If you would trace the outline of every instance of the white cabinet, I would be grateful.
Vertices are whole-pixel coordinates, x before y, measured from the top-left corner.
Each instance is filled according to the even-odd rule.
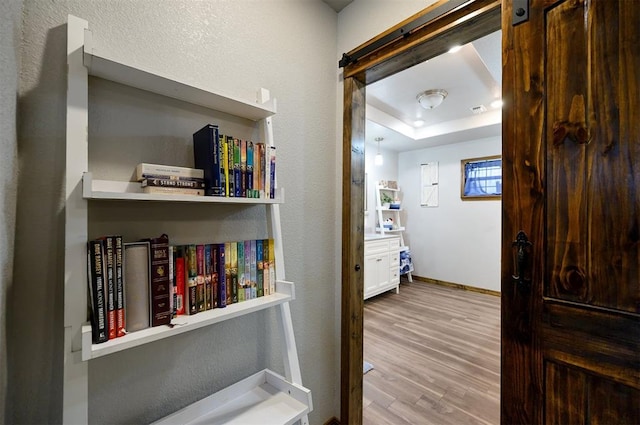
[[[364,254],[364,299],[374,296],[394,288],[398,294],[399,288],[399,262],[400,240],[399,236],[376,236],[365,237]]]
[[[285,280],[279,206],[284,200],[284,192],[278,188],[274,199],[225,198],[182,195],[156,195],[140,193],[127,181],[96,180],[89,171],[88,108],[89,74],[149,92],[250,120],[261,127],[265,144],[273,145],[272,117],[275,113],[275,101],[269,99],[268,91],[260,89],[257,102],[238,99],[170,79],[100,55],[92,46],[92,34],[85,20],[69,16],[67,30],[68,80],[67,107],[65,241],[65,287],[64,320],[65,326],[63,396],[63,423],[88,423],[88,362],[95,358],[107,355],[249,314],[262,309],[275,308],[278,313],[283,346],[284,377],[269,370],[255,371],[244,379],[159,421],[159,423],[230,423],[242,424],[260,419],[269,424],[308,423],[307,415],[312,409],[311,392],[302,385],[289,302],[295,299],[294,284]],[[97,209],[108,204],[110,209],[125,205],[138,207],[152,200],[158,209],[177,202],[194,204],[188,210],[197,215],[219,203],[241,206],[245,204],[263,205],[266,209],[266,223],[260,224],[275,241],[276,293],[192,316],[178,316],[180,326],[161,326],[137,331],[101,344],[92,344],[90,326],[87,322],[87,279],[86,248],[90,218],[89,203],[95,203]]]

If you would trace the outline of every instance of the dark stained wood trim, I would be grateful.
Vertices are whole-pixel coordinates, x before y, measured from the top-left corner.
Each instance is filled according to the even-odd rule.
[[[363,265],[364,225],[363,204],[365,97],[365,85],[377,81],[444,52],[453,44],[464,44],[500,29],[501,0],[470,0],[463,5],[417,29],[405,38],[384,47],[344,69],[343,152],[342,277],[341,370],[341,423],[352,425],[362,424],[362,379],[363,347],[362,343],[363,315],[363,272],[354,270],[356,265]],[[398,25],[403,25],[428,12],[428,8]],[[433,7],[443,4],[445,0],[439,0]]]
[[[372,83],[446,52],[453,44],[464,44],[495,31],[500,27],[500,0],[472,0],[429,22],[406,36],[384,46],[345,68],[344,73],[345,78],[352,76],[367,84]],[[393,31],[400,27],[407,25],[411,20],[424,15],[432,9],[441,5],[442,1],[433,5],[392,28],[388,32]],[[379,36],[353,50],[360,49],[376,40]]]
[[[544,211],[545,203],[544,180],[545,173],[544,136],[544,60],[539,52],[543,52],[544,34],[538,34],[545,25],[537,20],[544,18],[542,1],[531,0],[530,5],[529,22],[515,26],[511,26],[512,2],[506,1],[502,12],[502,55],[503,69],[502,88],[504,105],[502,123],[502,163],[503,169],[501,261],[502,265],[501,285],[501,335],[502,341],[501,364],[501,423],[518,424],[544,424],[543,388],[544,380],[542,349],[537,325],[542,314],[542,291],[545,266],[544,235]],[[532,243],[527,274],[531,284],[515,283],[512,276],[517,274],[513,242],[521,229]]]
[[[340,421],[335,417],[332,417],[323,424],[326,425],[340,425]]]
[[[412,276],[414,280],[437,285],[455,288],[461,289],[473,292],[481,293],[499,297],[501,296],[501,292],[482,288],[481,288],[455,283],[439,280],[434,279],[425,277],[418,276],[414,274]]]
[[[343,139],[343,205],[342,228],[342,306],[341,337],[342,341],[341,354],[341,423],[355,425],[362,423],[363,313],[364,304],[363,291],[364,231],[364,167],[365,107],[365,86],[354,78],[346,78],[344,82]]]

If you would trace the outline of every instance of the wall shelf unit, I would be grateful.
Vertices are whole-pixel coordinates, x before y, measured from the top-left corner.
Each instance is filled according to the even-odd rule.
[[[404,233],[406,229],[402,224],[401,216],[403,211],[399,197],[402,191],[398,188],[392,188],[376,184],[376,217],[377,221],[376,228],[376,233],[383,235],[387,234],[392,235],[398,235],[400,239],[400,245],[399,250],[402,257],[406,258],[410,248],[405,244],[404,237]],[[412,273],[413,267],[411,263],[410,268],[405,266],[401,268],[401,274],[406,275],[409,282],[412,282]],[[392,224],[387,224],[390,219]]]
[[[276,112],[276,103],[265,89],[259,89],[256,102],[247,101],[183,82],[106,57],[95,50],[88,21],[69,15],[67,29],[67,57],[68,69],[66,165],[64,320],[63,423],[83,424],[89,421],[88,362],[94,359],[240,317],[246,317],[257,311],[273,308],[278,312],[283,348],[284,377],[266,368],[157,421],[158,424],[210,423],[238,424],[255,423],[308,425],[308,413],[312,411],[311,391],[303,387],[289,303],[295,299],[295,285],[285,279],[279,204],[284,203],[284,191],[277,187],[274,199],[233,198],[168,194],[157,195],[142,193],[138,183],[95,179],[89,170],[88,139],[89,91],[88,76],[91,75],[164,96],[250,120],[264,129],[264,143],[274,146],[272,117]],[[267,217],[263,227],[274,241],[276,280],[276,293],[192,315],[177,316],[171,324],[139,330],[101,344],[92,344],[91,326],[87,324],[87,242],[89,238],[89,203],[94,203],[99,208],[109,201],[126,201],[136,203],[155,202],[160,209],[164,203],[185,202],[197,205],[211,204],[264,205]]]

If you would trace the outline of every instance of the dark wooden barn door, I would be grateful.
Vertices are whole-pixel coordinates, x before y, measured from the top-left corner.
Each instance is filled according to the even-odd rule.
[[[529,21],[513,26],[513,1],[503,2],[503,90],[505,105],[503,139],[502,333],[503,340],[501,401],[502,423],[595,424],[640,424],[640,0],[529,0]]]

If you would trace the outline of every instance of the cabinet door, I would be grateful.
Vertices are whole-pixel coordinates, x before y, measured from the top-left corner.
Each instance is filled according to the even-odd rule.
[[[365,269],[364,270],[364,294],[365,298],[376,293],[381,288],[389,284],[389,257],[388,253],[380,253],[366,256],[364,260]]]

